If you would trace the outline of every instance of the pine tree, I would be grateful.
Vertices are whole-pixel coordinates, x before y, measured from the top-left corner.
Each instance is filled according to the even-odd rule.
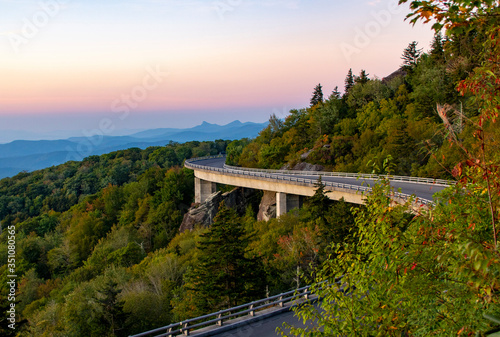
[[[439,32],[434,35],[434,38],[431,45],[430,55],[433,60],[438,63],[441,63],[445,61],[444,46],[442,35]]]
[[[262,269],[257,259],[247,257],[246,253],[248,245],[248,239],[245,233],[242,222],[234,210],[227,208],[222,202],[209,232],[203,234],[199,243],[199,260],[191,275],[190,290],[194,291],[195,303],[199,312],[211,312],[245,303],[263,295],[264,283],[261,273]]]
[[[311,107],[323,102],[323,97],[322,88],[321,84],[318,84],[315,88],[313,94],[313,95],[310,101]]]
[[[409,71],[413,70],[413,69],[416,65],[420,56],[421,56],[422,49],[417,49],[417,43],[418,42],[414,41],[409,44],[409,45],[404,51],[402,57],[403,63],[401,67],[405,70]]]
[[[356,83],[364,84],[368,82],[369,80],[368,75],[365,70],[361,70],[359,77],[358,76],[355,80]]]
[[[114,336],[126,336],[125,325],[126,315],[123,311],[124,302],[119,299],[121,291],[119,288],[119,284],[114,280],[108,277],[104,279],[98,290],[96,298],[94,300],[101,306],[103,315],[100,318],[100,325],[109,327],[109,332]]]
[[[340,99],[341,97],[341,95],[338,89],[338,86],[336,86],[332,92],[329,98],[329,100]]]
[[[349,69],[348,73],[345,80],[345,94],[347,95],[350,90],[354,85],[355,84],[354,79],[353,72],[352,74],[352,69]]]

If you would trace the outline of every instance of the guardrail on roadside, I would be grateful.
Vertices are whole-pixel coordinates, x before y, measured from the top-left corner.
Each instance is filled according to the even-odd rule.
[[[233,318],[245,315],[253,317],[258,315],[258,311],[275,306],[283,307],[287,303],[295,301],[302,297],[308,301],[311,294],[310,286],[306,286],[301,288],[252,302],[213,313],[186,320],[134,335],[128,337],[136,337],[151,336],[160,333],[158,336],[166,337],[178,334],[190,335],[191,330],[212,325],[222,326],[224,321]]]
[[[396,181],[404,181],[421,183],[448,186],[452,185],[456,182],[448,180],[431,178],[416,177],[392,175],[382,175],[359,173],[333,172],[323,171],[309,171],[287,170],[281,170],[263,169],[253,168],[237,167],[225,164],[224,163],[224,168],[235,170],[269,173],[293,175],[303,175],[307,173],[309,175],[340,177],[359,178],[376,180],[380,178],[385,178]],[[225,155],[218,155],[214,156],[203,157],[186,160],[186,162],[192,163],[191,162],[225,157]]]
[[[404,176],[390,175],[378,175],[374,174],[354,173],[336,172],[318,171],[308,171],[286,170],[281,170],[261,169],[238,167],[228,165],[224,163],[224,168],[233,169],[237,169],[247,171],[259,172],[278,173],[290,175],[305,175],[303,174],[311,175],[337,177],[359,178],[366,179],[371,179],[376,180],[380,178],[386,178],[390,180],[399,181],[415,182],[420,183],[449,186],[453,184],[453,181],[446,180],[440,179]]]
[[[188,168],[234,174],[234,175],[247,176],[270,179],[292,184],[295,183],[300,183],[310,187],[315,186],[318,180],[305,178],[290,177],[283,174],[292,175],[304,174],[307,172],[301,171],[269,170],[242,168],[234,167],[224,164],[224,168],[212,167],[193,163],[193,162],[225,157],[222,155],[213,156],[190,159],[185,161],[185,166]],[[328,187],[364,193],[372,191],[370,187],[339,183],[333,182],[323,181],[322,184],[326,187]],[[345,176],[339,175],[335,175],[341,177],[349,177],[371,179],[377,179],[383,176],[373,175],[361,175],[349,173],[325,172],[315,171],[312,175],[323,176],[331,176],[328,174],[345,174]],[[399,192],[393,192],[392,197],[407,200],[415,196]],[[433,201],[429,200],[418,198],[418,202],[425,205],[433,204]],[[307,171],[308,176],[313,171]],[[392,179],[392,176],[387,176],[391,179]],[[423,179],[430,179],[428,178],[420,178]]]

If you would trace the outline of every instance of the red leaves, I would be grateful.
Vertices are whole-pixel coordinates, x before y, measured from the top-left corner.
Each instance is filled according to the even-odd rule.
[[[475,164],[471,159],[467,159],[466,162],[466,163],[468,167],[472,167],[475,166],[475,165],[480,163],[479,160],[478,161],[477,159]]]
[[[417,262],[413,262],[412,267],[411,265],[410,270],[414,270],[416,268],[417,264]],[[407,267],[405,267],[404,272],[405,275],[407,272]]]
[[[452,171],[452,175],[456,178],[462,176],[463,170],[462,166],[464,165],[460,162],[454,167]]]

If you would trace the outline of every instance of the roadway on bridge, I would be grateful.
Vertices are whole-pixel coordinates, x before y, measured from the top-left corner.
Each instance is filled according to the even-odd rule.
[[[226,337],[274,337],[281,336],[276,330],[276,328],[281,327],[285,332],[289,331],[282,326],[283,322],[284,322],[295,327],[305,327],[305,325],[296,317],[292,311],[288,311],[275,316],[270,317],[260,320],[253,321],[240,327],[213,335],[213,336]]]
[[[443,185],[400,181],[391,181],[390,183],[392,187],[394,187],[396,191],[400,188],[402,193],[410,195],[414,194],[416,196],[421,199],[432,201],[434,194],[441,191],[448,186]],[[355,186],[367,186],[365,187],[373,186],[376,182],[372,179],[358,179],[350,177],[342,177],[322,176],[322,180],[325,182],[330,182],[343,184],[347,184]],[[225,157],[221,157],[219,158],[214,158],[191,162],[191,163],[208,167],[224,169]],[[297,174],[272,174],[284,177],[289,177],[309,179],[314,180],[318,179],[318,175],[308,175],[306,171],[297,171]]]

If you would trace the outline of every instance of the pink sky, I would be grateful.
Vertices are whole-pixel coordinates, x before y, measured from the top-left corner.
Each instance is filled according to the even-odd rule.
[[[394,9],[393,2],[341,1],[260,0],[235,2],[223,12],[217,6],[218,1],[163,1],[145,0],[111,1],[105,4],[95,1],[74,0],[65,5],[59,5],[57,0],[46,0],[50,10],[42,8],[37,2],[5,3],[0,18],[7,28],[0,33],[0,51],[4,57],[0,66],[0,129],[42,128],[49,129],[79,129],[81,123],[71,123],[71,116],[86,116],[90,119],[118,113],[126,106],[134,117],[123,121],[119,127],[136,127],[142,115],[145,122],[139,127],[185,127],[199,124],[203,120],[222,123],[235,120],[264,122],[275,109],[307,107],[314,85],[322,83],[326,97],[337,84],[342,91],[345,75],[350,67],[356,74],[363,68],[372,76],[384,77],[399,67],[402,50],[413,40],[420,41],[420,47],[427,49],[432,36],[430,27],[413,27],[403,20],[407,12],[405,8]],[[154,115],[160,112],[165,116],[171,116],[166,125],[154,125]],[[22,116],[38,116],[33,126]],[[30,23],[37,29],[28,34]],[[59,115],[60,124],[54,122],[54,115]]]

